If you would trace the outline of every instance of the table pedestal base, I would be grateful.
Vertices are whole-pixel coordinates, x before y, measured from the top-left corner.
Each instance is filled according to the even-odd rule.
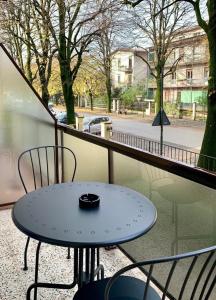
[[[30,300],[31,292],[34,288],[34,300],[37,300],[37,288],[43,288],[66,289],[70,289],[78,285],[78,288],[81,288],[85,284],[89,282],[93,281],[97,275],[97,279],[104,279],[104,267],[100,263],[99,248],[74,248],[74,271],[73,282],[70,284],[61,284],[45,283],[38,282],[39,255],[41,243],[39,241],[36,252],[35,271],[35,282],[28,287],[26,299]]]

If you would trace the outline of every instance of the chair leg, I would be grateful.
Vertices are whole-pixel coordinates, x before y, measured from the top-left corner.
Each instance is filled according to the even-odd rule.
[[[27,261],[27,254],[30,238],[31,237],[28,237],[26,243],[24,254],[24,265],[23,269],[24,271],[28,270]]]
[[[67,259],[71,259],[70,251],[70,247],[68,247],[68,252]]]
[[[35,270],[35,284],[39,283],[38,282],[38,277],[39,261],[39,254],[40,250],[41,242],[39,242],[37,247],[36,254]],[[34,300],[37,300],[37,287],[35,287],[34,290]]]

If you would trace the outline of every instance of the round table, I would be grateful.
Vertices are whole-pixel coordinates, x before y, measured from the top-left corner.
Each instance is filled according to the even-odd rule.
[[[12,215],[14,223],[22,232],[31,237],[40,241],[56,245],[68,247],[98,247],[123,243],[138,237],[146,233],[155,223],[157,214],[155,206],[145,197],[141,194],[128,188],[112,184],[107,184],[96,182],[75,182],[52,185],[29,193],[22,197],[14,206]],[[79,208],[79,197],[86,193],[90,193],[97,194],[100,198],[100,204],[98,208],[86,209]]]
[[[88,248],[94,249],[99,247],[120,244],[132,240],[148,232],[156,222],[157,214],[156,209],[152,202],[141,194],[129,188],[116,185],[97,182],[70,182],[59,184],[51,185],[34,191],[27,194],[17,201],[12,212],[12,217],[15,224],[23,233],[41,242],[67,247],[71,247],[79,249]],[[85,193],[90,193],[98,195],[100,199],[100,204],[98,208],[92,208],[88,209],[79,207],[79,197]],[[81,249],[81,259],[83,259],[83,253]],[[81,262],[76,262],[79,266]]]

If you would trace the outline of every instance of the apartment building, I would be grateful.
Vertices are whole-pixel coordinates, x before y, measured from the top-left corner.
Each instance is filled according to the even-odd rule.
[[[164,72],[165,74],[177,59],[181,56],[181,59],[175,72],[164,78],[164,101],[175,102],[177,101],[177,99],[183,103],[187,103],[200,102],[206,94],[207,90],[209,69],[208,71],[208,61],[209,57],[207,40],[205,32],[198,26],[194,27],[180,32],[173,41],[171,46],[173,49],[172,53],[167,61]],[[154,91],[156,87],[155,81],[150,77],[148,86],[150,93]],[[154,55],[153,51],[150,47],[148,56],[150,63],[153,63]]]
[[[141,57],[147,58],[147,51],[142,49],[121,48],[112,53],[112,84],[113,88],[125,88],[132,85],[143,84],[143,86],[145,82],[147,77],[147,64],[143,61]]]

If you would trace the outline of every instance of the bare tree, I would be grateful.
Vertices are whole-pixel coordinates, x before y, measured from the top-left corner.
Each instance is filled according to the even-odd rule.
[[[25,45],[21,39],[17,38],[17,36],[22,36],[22,38],[24,38],[24,34],[23,33],[20,29],[18,22],[16,20],[15,15],[17,14],[20,18],[21,13],[21,9],[17,10],[15,14],[15,8],[13,4],[13,3],[8,2],[4,1],[3,3],[1,0],[0,5],[0,9],[1,31],[1,42],[5,44],[9,50],[12,56],[17,62],[22,71],[25,72],[25,58],[23,54],[25,50]]]
[[[30,82],[33,83],[37,73],[40,81],[41,92],[42,98],[45,104],[48,105],[49,95],[48,86],[51,73],[51,69],[53,56],[56,50],[53,46],[52,40],[50,37],[50,33],[48,25],[47,15],[50,12],[52,0],[45,0],[47,1],[39,0],[38,2],[41,8],[40,14],[31,0],[24,1],[9,1],[4,14],[5,21],[9,18],[10,22],[5,22],[6,25],[5,27],[8,38],[12,37],[14,44],[15,53],[20,66],[25,72]],[[36,69],[35,74],[33,74],[32,68]],[[35,64],[37,68],[34,68]]]
[[[169,69],[165,71],[165,64],[172,54],[175,48],[173,41],[177,35],[185,26],[185,24],[183,20],[187,10],[187,8],[180,5],[170,6],[163,10],[163,13],[156,15],[159,10],[165,8],[169,0],[146,0],[136,8],[136,4],[143,1],[135,1],[137,2],[127,1],[124,2],[135,8],[129,9],[132,19],[134,34],[135,37],[139,37],[136,40],[136,47],[142,47],[143,39],[147,39],[153,45],[149,48],[152,53],[151,62],[149,59],[149,54],[147,59],[143,56],[138,56],[147,64],[151,75],[156,79],[156,91],[155,98],[156,112],[158,112],[163,104],[163,82],[165,77],[175,72],[179,62],[182,57],[180,56],[176,57]]]
[[[194,11],[197,21],[198,25],[204,30],[207,36],[209,48],[209,71],[208,86],[207,103],[208,111],[205,131],[200,153],[198,165],[209,170],[215,171],[216,169],[215,159],[216,155],[216,89],[216,24],[215,20],[216,12],[215,0],[208,0],[204,1],[196,0],[174,0],[168,2],[165,7],[160,7],[156,13],[157,15],[161,13],[166,9],[170,7],[175,6],[179,4],[189,4]],[[137,6],[141,2],[145,3],[147,0],[140,0],[132,1],[124,0],[123,2],[132,6],[133,7]]]
[[[88,51],[88,47],[96,35],[100,33],[103,24],[99,24],[95,22],[104,7],[105,0],[98,6],[97,1],[90,0],[73,0],[69,1],[59,0],[52,0],[53,5],[51,14],[47,13],[46,17],[48,18],[48,25],[57,50],[57,55],[59,62],[62,87],[64,97],[66,106],[68,123],[74,123],[75,121],[74,109],[75,97],[73,90],[73,86],[79,69],[82,62],[82,57],[85,52]],[[42,9],[39,1],[34,0],[34,4],[38,12],[42,15]]]
[[[112,95],[112,81],[111,77],[112,57],[112,53],[117,46],[119,37],[119,33],[123,30],[121,14],[122,13],[121,9],[121,5],[115,1],[111,0],[106,1],[106,5],[109,5],[108,9],[104,9],[100,16],[100,22],[103,23],[103,28],[95,41],[96,43],[93,48],[92,55],[97,62],[97,64],[104,75],[105,79],[107,99],[107,111],[111,113]]]

